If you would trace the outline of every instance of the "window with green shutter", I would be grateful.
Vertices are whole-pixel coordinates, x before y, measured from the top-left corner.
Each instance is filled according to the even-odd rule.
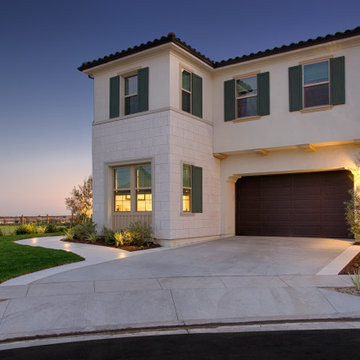
[[[255,75],[242,77],[235,79],[224,81],[224,120],[227,121],[257,116],[270,115],[270,94],[269,71]]]
[[[110,108],[110,118],[120,117],[120,112],[124,115],[132,114],[148,110],[149,106],[149,68],[147,67],[138,70],[137,72],[122,77],[123,95],[123,101],[120,110],[120,76],[117,76],[110,78],[110,94],[109,98]]]
[[[337,105],[345,103],[345,61],[344,57],[338,57],[327,60],[316,61],[291,67],[289,69],[289,111],[296,111],[304,109],[321,107],[328,105]]]
[[[202,202],[203,197],[202,182],[202,169],[203,168],[191,165],[185,164],[183,166],[183,173],[182,196],[182,211],[185,213],[202,213],[203,209]]]
[[[203,110],[202,105],[203,92],[202,87],[202,78],[199,76],[188,71],[184,69],[181,72],[181,109],[198,117],[202,118],[202,114]]]

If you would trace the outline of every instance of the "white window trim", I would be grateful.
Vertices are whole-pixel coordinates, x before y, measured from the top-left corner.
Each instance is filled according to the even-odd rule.
[[[193,71],[185,67],[181,66],[180,69],[180,110],[185,113],[187,114],[191,114],[192,116],[192,77]],[[184,110],[183,111],[182,95],[182,91],[184,91],[190,94],[190,111],[188,112]],[[185,71],[189,73],[190,75],[190,91],[182,87],[182,75],[183,71]]]
[[[111,213],[120,215],[123,214],[149,214],[153,211],[136,211],[137,205],[137,191],[138,189],[136,185],[136,176],[135,171],[136,167],[140,166],[149,165],[151,166],[151,171],[152,181],[151,187],[141,188],[140,189],[150,189],[152,197],[152,210],[154,207],[153,184],[153,166],[152,162],[144,162],[139,163],[134,163],[124,164],[112,166],[110,168],[112,175],[112,184],[111,209]],[[122,167],[126,167],[130,168],[130,192],[131,200],[130,211],[115,211],[115,192],[123,189],[115,189],[115,178],[114,173],[115,175],[115,170]],[[128,188],[124,189],[125,190],[128,190]]]
[[[305,61],[307,62],[301,62],[302,68],[302,112],[310,112],[314,110],[326,110],[332,108],[332,106],[330,103],[330,89],[331,85],[330,78],[330,57],[326,57],[328,58],[323,58]],[[314,84],[309,84],[305,85],[304,83],[304,79],[305,71],[304,66],[318,63],[323,62],[324,62],[327,61],[328,63],[328,81],[321,82]],[[328,104],[311,106],[312,107],[306,107],[305,104],[305,88],[310,87],[312,87],[320,85],[324,85],[325,84],[329,84],[328,89],[328,96],[329,102]]]
[[[257,115],[238,117],[237,106],[237,100],[241,98],[237,95],[237,80],[239,80],[250,77],[257,76],[257,75],[262,72],[260,70],[252,72],[238,75],[237,75],[232,78],[235,80],[235,119],[231,121],[234,122],[238,122],[251,120],[255,120],[261,118],[261,116]],[[244,97],[241,97],[242,99],[245,98],[258,96],[258,93],[257,95],[253,95]]]
[[[180,190],[180,215],[183,216],[196,216],[194,215],[196,214],[192,213],[191,204],[192,191],[192,187],[191,185],[190,200],[190,211],[188,212],[183,211],[183,188],[184,190],[183,181],[183,166],[185,165],[190,166],[190,168],[194,165],[192,162],[184,161],[180,163],[180,186],[181,184]],[[191,177],[191,173],[190,176],[190,180],[192,181]]]

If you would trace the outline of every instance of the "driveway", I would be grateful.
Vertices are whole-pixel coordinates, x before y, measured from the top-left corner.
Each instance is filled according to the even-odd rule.
[[[251,276],[314,275],[332,260],[350,246],[351,241],[345,240],[314,238],[259,237],[258,237],[245,236],[228,238],[196,244],[179,248],[166,249],[160,252],[144,253],[138,256],[130,257],[125,259],[112,261],[65,272],[40,280],[39,282],[52,282],[94,280],[102,280],[154,278],[208,276]]]
[[[183,328],[190,324],[231,323],[300,320],[310,321],[360,317],[360,297],[340,293],[326,288],[352,286],[348,276],[328,275],[315,275],[322,269],[350,247],[351,242],[347,240],[295,238],[257,237],[234,237],[173,249],[162,249],[152,252],[145,251],[138,255],[62,272],[25,285],[0,287],[0,340],[55,334],[62,334],[103,331],[137,328],[163,328],[167,326]]]

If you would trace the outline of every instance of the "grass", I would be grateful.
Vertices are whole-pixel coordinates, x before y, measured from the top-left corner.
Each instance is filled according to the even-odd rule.
[[[14,234],[16,229],[19,225],[0,225],[0,231],[5,235],[10,235]]]
[[[17,244],[13,241],[29,238],[49,236],[62,235],[62,233],[54,233],[52,234],[41,234],[19,235],[12,235],[0,236],[0,283],[12,278],[18,276],[64,264],[81,261],[85,259],[73,253],[62,250],[56,250],[39,247],[35,247]]]

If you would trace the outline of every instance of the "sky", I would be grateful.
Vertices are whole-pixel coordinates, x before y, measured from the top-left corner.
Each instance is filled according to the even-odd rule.
[[[91,174],[91,125],[93,118],[93,81],[76,69],[82,63],[175,32],[177,36],[213,60],[221,60],[353,28],[360,25],[360,0],[297,0],[205,1],[188,0],[176,1],[72,0],[0,0],[0,216],[31,215],[57,215],[68,214],[64,202],[74,186],[79,184]]]

